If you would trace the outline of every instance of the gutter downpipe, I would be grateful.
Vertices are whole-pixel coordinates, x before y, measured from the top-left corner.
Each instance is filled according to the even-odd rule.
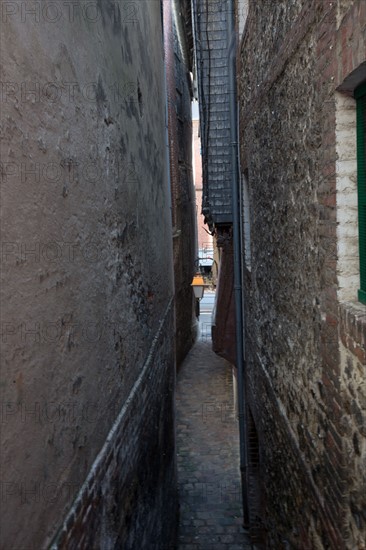
[[[248,454],[247,443],[246,385],[246,364],[244,358],[244,340],[243,336],[244,322],[244,307],[242,290],[241,267],[241,253],[239,197],[238,150],[237,105],[236,82],[236,44],[235,21],[234,0],[228,0],[228,17],[227,21],[228,41],[229,104],[230,114],[230,137],[232,172],[232,193],[233,227],[234,276],[234,289],[236,332],[236,359],[238,387],[238,406],[241,484],[243,509],[243,523],[245,528],[249,528],[249,507],[247,495]]]

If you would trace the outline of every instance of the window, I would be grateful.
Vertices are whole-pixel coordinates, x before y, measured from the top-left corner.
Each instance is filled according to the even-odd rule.
[[[355,90],[355,98],[357,102],[357,161],[358,183],[358,201],[359,223],[359,244],[360,266],[360,288],[358,294],[359,301],[366,304],[366,165],[365,161],[366,147],[366,82]]]

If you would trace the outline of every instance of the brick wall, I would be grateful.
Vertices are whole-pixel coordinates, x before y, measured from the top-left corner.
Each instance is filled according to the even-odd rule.
[[[174,310],[171,301],[162,321],[149,355],[124,407],[120,411],[110,432],[71,508],[56,538],[51,546],[55,549],[82,548],[122,548],[126,550],[167,548],[174,543],[176,534],[177,507],[172,503],[177,503],[176,484],[176,464],[174,440],[174,398],[175,376],[171,346],[167,346],[164,334],[173,322]]]
[[[357,224],[355,220],[355,181],[354,102],[341,95],[366,76],[360,68],[365,59],[365,2],[323,2],[315,0],[310,2],[284,2],[251,4],[240,46],[240,125],[242,170],[248,170],[248,186],[251,211],[251,270],[245,276],[249,401],[259,438],[262,485],[261,517],[264,535],[270,548],[351,548],[364,549],[366,526],[364,493],[366,485],[364,462],[366,455],[364,398],[365,392],[364,347],[362,320],[366,309],[357,302]]]
[[[193,120],[192,124],[193,128],[194,165],[194,176],[196,199],[197,225],[198,241],[198,249],[209,248],[213,248],[213,239],[211,235],[207,233],[208,227],[205,223],[204,217],[202,213],[202,166],[201,145],[201,141],[199,135],[199,120]]]
[[[190,53],[188,48],[183,7],[179,2],[163,2],[166,80],[167,84],[169,137],[170,172],[172,199],[173,242],[174,264],[175,299],[176,320],[175,318],[177,364],[180,364],[189,350],[196,336],[196,326],[194,314],[194,299],[191,287],[196,256],[196,206],[193,181],[192,158],[192,135],[191,102],[192,87],[190,73]]]
[[[215,316],[213,320],[212,333],[212,349],[219,355],[223,357],[233,365],[236,365],[236,348],[235,319],[234,276],[234,260],[233,251],[232,228],[227,226],[225,229],[221,228],[217,233],[216,242],[220,252],[219,269],[216,294]]]

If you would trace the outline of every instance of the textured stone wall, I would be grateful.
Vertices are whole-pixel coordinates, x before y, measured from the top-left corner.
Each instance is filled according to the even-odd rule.
[[[203,248],[213,249],[213,237],[207,233],[208,227],[204,221],[204,217],[202,213],[202,167],[201,144],[199,133],[199,120],[193,120],[192,124],[193,126],[193,136],[194,158],[194,177],[195,183],[196,205],[197,222],[198,244],[198,249],[205,249]]]
[[[217,233],[217,246],[220,250],[219,269],[215,302],[215,313],[212,325],[212,347],[213,351],[228,361],[233,365],[236,365],[236,346],[235,319],[234,275],[234,261],[233,250],[232,229],[229,227]]]
[[[1,425],[2,447],[1,478],[1,548],[42,548],[52,540],[81,488],[84,496],[68,519],[66,529],[77,546],[90,548],[94,535],[98,547],[111,548],[117,539],[119,548],[150,547],[156,542],[163,546],[172,534],[163,521],[165,509],[174,517],[176,506],[174,498],[175,472],[172,409],[174,378],[174,324],[167,310],[173,295],[172,232],[166,146],[164,65],[160,2],[116,2],[106,0],[87,3],[52,2],[52,6],[37,2],[1,2],[1,9],[1,235]],[[145,370],[153,345],[156,350],[153,361]],[[106,516],[95,520],[101,509]]]
[[[194,312],[194,298],[191,286],[194,270],[194,262],[197,256],[196,213],[192,163],[192,129],[191,108],[192,86],[190,72],[190,52],[186,34],[185,3],[164,1],[164,33],[168,104],[170,170],[172,197],[173,243],[174,263],[175,303],[176,317],[175,321],[176,329],[176,349],[177,365],[181,363],[194,342],[197,330]]]
[[[350,264],[346,262],[345,245],[357,236],[351,214],[356,197],[347,198],[347,192],[354,192],[354,128],[345,128],[338,88],[352,93],[351,85],[366,77],[359,73],[350,83],[346,80],[365,60],[365,4],[361,2],[256,2],[251,4],[240,50],[240,123],[242,172],[247,169],[251,220],[251,272],[245,272],[245,283],[249,401],[259,439],[262,498],[258,513],[268,548],[365,549],[366,518],[365,513],[365,462],[366,458],[364,385],[365,381],[363,325],[356,332],[350,311],[357,310],[358,325],[364,319],[365,307],[356,302],[354,253]],[[344,176],[353,178],[353,186],[344,185]]]

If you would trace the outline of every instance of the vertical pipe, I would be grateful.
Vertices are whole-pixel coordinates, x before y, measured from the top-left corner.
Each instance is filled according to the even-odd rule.
[[[234,275],[234,288],[236,331],[236,359],[238,386],[239,437],[240,447],[240,463],[244,526],[249,527],[249,509],[247,491],[248,456],[247,447],[246,388],[246,367],[244,357],[244,340],[243,336],[244,320],[244,298],[242,292],[241,265],[240,215],[239,194],[238,149],[237,112],[236,77],[236,45],[234,0],[228,0],[227,6],[228,10],[227,22],[228,40],[229,101],[230,115],[230,137],[232,172],[232,193],[233,227]]]

